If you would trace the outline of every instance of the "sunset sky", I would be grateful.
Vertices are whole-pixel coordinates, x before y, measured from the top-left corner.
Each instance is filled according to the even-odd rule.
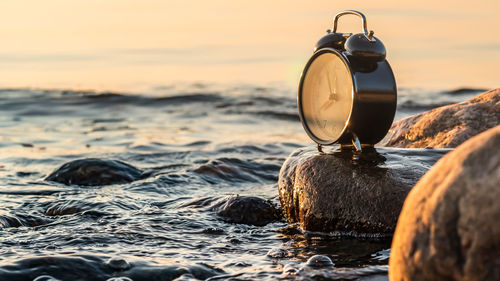
[[[296,85],[303,66],[311,54],[314,44],[332,24],[332,18],[337,12],[347,9],[357,9],[367,16],[368,26],[385,44],[399,87],[436,88],[476,87],[489,88],[500,86],[498,70],[500,63],[500,37],[497,32],[500,25],[500,0],[452,1],[271,1],[144,0],[140,1],[106,0],[34,1],[4,1],[0,7],[0,87],[40,87],[91,88],[99,90],[135,90],[181,82],[238,83],[262,84],[280,82],[292,86]],[[340,22],[341,31],[360,33],[359,18],[348,16]]]

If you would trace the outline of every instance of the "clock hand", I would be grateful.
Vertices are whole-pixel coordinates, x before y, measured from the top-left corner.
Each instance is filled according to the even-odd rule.
[[[327,71],[327,77],[329,88],[330,93],[328,99],[330,101],[335,101],[336,99],[336,88],[332,89],[330,77],[331,77],[329,71]],[[334,77],[335,81],[335,85],[337,88],[337,78],[336,76]]]
[[[335,87],[333,93],[331,93],[331,98],[332,100],[336,100],[337,92],[336,94],[336,89],[338,89],[338,81],[337,76],[334,77],[335,81]]]
[[[331,82],[330,79],[330,74],[328,70],[327,73],[327,78],[329,87],[330,95],[332,92]]]
[[[328,108],[333,104],[333,101],[330,99],[328,100],[320,107],[320,111],[323,111]]]
[[[326,74],[327,77],[329,89],[330,93],[327,100],[320,108],[321,112],[322,111],[330,107],[336,100],[336,89],[335,87],[332,91],[332,88],[330,76],[330,72],[328,70]],[[337,76],[334,77],[335,81],[335,86],[338,87],[338,85]]]

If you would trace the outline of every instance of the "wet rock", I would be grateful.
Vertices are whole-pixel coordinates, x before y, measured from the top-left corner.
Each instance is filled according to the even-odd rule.
[[[250,196],[240,196],[236,195],[221,199],[213,207],[213,209],[218,216],[222,217],[225,221],[233,223],[239,223],[259,226],[263,226],[269,223],[280,219],[280,212],[274,205],[267,200],[258,197]]]
[[[379,144],[382,146],[416,148],[433,147],[448,148],[452,148],[456,147],[470,138],[484,131],[500,124],[500,88],[485,92],[464,102],[456,104],[441,107],[403,119],[393,124],[387,135]]]
[[[118,257],[112,257],[106,262],[109,267],[115,270],[125,270],[130,268],[131,266],[128,261],[122,258]]]
[[[65,164],[49,175],[45,180],[62,183],[68,185],[99,186],[114,184],[120,184],[132,182],[141,179],[145,177],[145,173],[139,169],[121,161],[92,158],[73,160]]]
[[[399,280],[500,280],[500,225],[498,221],[500,214],[500,205],[497,201],[500,197],[500,125],[469,140],[444,157],[421,179],[408,196],[400,216],[393,241],[390,262],[390,279],[394,281]]]
[[[235,223],[247,224],[251,225],[262,226],[274,221],[281,219],[281,212],[271,201],[261,198],[253,196],[247,196],[234,195],[222,197],[218,196],[212,197],[206,197],[197,199],[180,206],[185,207],[200,208],[212,212],[214,212],[226,222]]]
[[[450,149],[413,149],[379,148],[375,151],[364,152],[359,160],[353,160],[353,151],[340,151],[336,146],[329,154],[319,154],[314,147],[299,148],[291,154],[282,166],[279,176],[279,188],[281,207],[285,216],[290,223],[298,223],[303,230],[329,232],[336,231],[350,235],[369,234],[375,234],[392,235],[396,225],[397,219],[405,198],[412,187],[427,170]]]

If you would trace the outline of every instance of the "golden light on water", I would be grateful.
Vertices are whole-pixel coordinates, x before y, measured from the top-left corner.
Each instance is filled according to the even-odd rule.
[[[368,20],[368,26],[385,44],[400,87],[446,88],[463,86],[478,87],[498,87],[497,69],[500,62],[500,38],[494,35],[500,20],[495,14],[500,8],[500,2],[487,0],[471,2],[459,1],[430,1],[404,2],[393,0],[383,2],[365,1],[316,1],[312,3],[301,1],[203,1],[199,0],[181,1],[122,1],[113,0],[39,1],[6,1],[0,10],[0,33],[2,40],[0,47],[0,87],[58,87],[132,90],[157,85],[171,84],[178,81],[267,83],[272,82],[284,82],[295,87],[302,67],[312,51],[313,45],[331,25],[333,14],[345,9],[356,9],[364,12]],[[341,31],[359,32],[360,21],[354,17],[341,20]]]

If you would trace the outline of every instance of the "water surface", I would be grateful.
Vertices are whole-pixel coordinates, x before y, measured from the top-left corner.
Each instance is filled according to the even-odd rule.
[[[305,233],[281,220],[262,227],[224,222],[200,202],[208,202],[236,194],[257,196],[278,204],[277,177],[282,163],[290,152],[303,145],[313,145],[304,132],[297,116],[295,90],[284,87],[266,87],[247,85],[176,84],[154,88],[147,92],[125,93],[40,89],[0,89],[0,259],[0,280],[31,280],[46,274],[61,280],[104,280],[114,277],[128,277],[134,280],[245,279],[352,280],[386,280],[390,238],[380,237],[346,237],[333,234]],[[47,175],[67,161],[89,157],[117,159],[151,172],[151,176],[136,182],[98,187],[68,186],[43,180]],[[416,89],[400,89],[397,119],[438,106],[467,99],[480,90],[432,91]],[[304,263],[311,257],[318,254],[328,256],[335,264],[334,268],[320,269],[310,268]]]

